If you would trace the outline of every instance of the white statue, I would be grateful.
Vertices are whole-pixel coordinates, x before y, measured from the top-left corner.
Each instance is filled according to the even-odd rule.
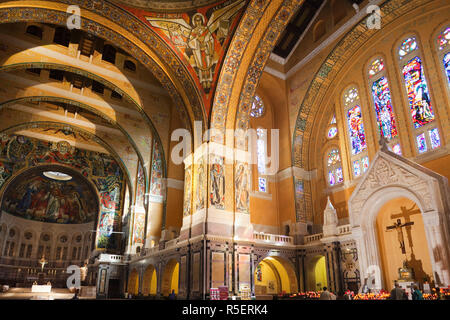
[[[326,207],[324,211],[323,237],[324,235],[324,237],[337,235],[337,230],[338,220],[336,210],[331,203],[329,196],[328,198]]]

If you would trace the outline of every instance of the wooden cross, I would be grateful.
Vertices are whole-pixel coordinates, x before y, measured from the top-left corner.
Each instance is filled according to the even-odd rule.
[[[401,213],[395,214],[391,214],[390,218],[393,219],[404,218],[405,223],[407,223],[411,222],[411,217],[416,214],[420,214],[421,212],[419,208],[418,210],[415,204],[410,208],[409,209],[404,206],[400,206]],[[406,228],[407,238],[412,251],[413,244],[412,241],[411,229],[410,228]]]
[[[414,222],[407,222],[403,224],[401,223],[401,219],[397,219],[397,222],[392,225],[393,226],[388,226],[386,229],[386,231],[393,230],[393,229],[397,230],[398,236],[398,240],[400,244],[400,248],[401,248],[403,254],[406,254],[405,244],[403,235],[402,228],[405,227],[410,226],[414,224]]]

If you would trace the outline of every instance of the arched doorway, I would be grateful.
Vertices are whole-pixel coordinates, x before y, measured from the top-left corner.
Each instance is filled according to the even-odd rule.
[[[255,284],[255,295],[262,295],[269,294],[276,295],[282,293],[290,293],[297,292],[298,289],[297,284],[297,278],[294,270],[290,263],[284,259],[279,257],[270,256],[262,260],[256,267],[254,276]]]
[[[165,268],[164,271],[162,281],[162,295],[164,296],[168,296],[173,290],[176,295],[178,294],[179,280],[179,264],[174,258],[167,263]]]
[[[146,270],[144,274],[142,286],[142,294],[145,296],[152,295],[156,295],[157,291],[157,273],[155,268],[153,265],[149,265]]]
[[[317,255],[312,258],[307,265],[307,290],[314,291],[320,291],[324,287],[328,286],[327,278],[326,265],[326,260],[325,256],[321,255]]]
[[[413,270],[415,282],[423,283],[425,281],[430,281],[433,271],[428,247],[426,239],[426,235],[421,211],[415,202],[404,197],[399,197],[386,202],[380,209],[376,219],[376,225],[381,263],[381,270],[383,282],[382,287],[390,290],[394,285],[394,280],[399,280],[399,268],[403,267],[404,262]],[[395,223],[400,223],[400,227],[392,228]]]
[[[129,293],[133,295],[138,295],[139,291],[139,275],[137,270],[135,269],[133,269],[129,276],[128,285],[128,293]]]

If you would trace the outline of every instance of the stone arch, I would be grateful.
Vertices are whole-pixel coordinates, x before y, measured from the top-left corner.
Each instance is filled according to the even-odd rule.
[[[156,295],[158,286],[157,281],[157,271],[154,265],[150,264],[149,264],[145,270],[143,275],[142,286],[142,294],[145,296],[152,295]]]
[[[81,21],[81,30],[87,30],[97,36],[115,44],[120,48],[139,60],[142,64],[148,68],[167,90],[175,103],[183,113],[183,117],[189,127],[193,127],[194,119],[205,123],[205,113],[201,97],[187,69],[172,50],[149,28],[135,17],[111,3],[103,2],[89,5],[83,0],[67,1],[67,5],[77,5],[82,8]],[[66,7],[59,2],[48,2],[26,7],[15,7],[0,5],[0,23],[29,22],[51,23],[58,25],[65,25],[69,15],[66,11]],[[105,25],[104,19],[109,19],[113,14],[117,23]]]
[[[24,102],[50,102],[63,103],[81,108],[82,109],[87,110],[95,114],[101,118],[107,121],[121,131],[135,151],[137,155],[140,162],[144,163],[143,157],[138,147],[131,136],[127,132],[119,123],[111,118],[107,115],[100,111],[86,104],[70,99],[58,97],[48,96],[28,96],[26,97],[18,98],[0,103],[0,110],[8,106]],[[144,177],[147,185],[148,178],[148,174],[144,169]],[[153,137],[160,141],[159,136],[155,129],[154,134],[156,135]],[[163,164],[165,163],[164,158],[164,151],[162,151]]]
[[[37,121],[35,122],[30,122],[14,126],[7,128],[0,132],[0,133],[5,134],[10,134],[24,129],[31,128],[44,128],[48,127],[57,128],[69,127],[75,132],[81,133],[90,137],[94,141],[98,144],[106,149],[111,155],[118,164],[125,176],[126,181],[129,189],[130,203],[132,203],[133,196],[134,192],[131,181],[131,176],[128,170],[120,157],[109,144],[97,136],[89,132],[77,127],[67,124],[61,124],[57,122],[47,121]],[[5,189],[2,187],[3,191]]]
[[[280,255],[274,254],[269,253],[256,261],[255,266],[254,272],[255,294],[257,289],[257,271],[258,266],[263,262],[269,262],[272,269],[277,271],[279,279],[279,288],[282,288],[276,293],[281,293],[283,290],[287,293],[293,293],[298,292],[298,279],[295,266],[288,258]]]
[[[450,282],[450,265],[447,242],[449,238],[449,221],[448,210],[450,201],[447,180],[443,177],[389,151],[385,150],[378,152],[369,170],[357,186],[349,200],[349,213],[352,232],[357,244],[359,263],[361,274],[361,283],[375,270],[381,270],[381,262],[380,253],[377,247],[379,241],[376,231],[376,218],[382,206],[389,201],[396,198],[406,198],[416,203],[420,210],[424,224],[427,244],[434,275],[442,283],[446,285]],[[375,277],[376,282],[380,284],[384,282],[381,272],[376,272]]]
[[[143,119],[149,127],[150,131],[155,138],[161,142],[158,132],[153,122],[144,110],[142,105],[123,89],[106,79],[96,74],[78,67],[70,66],[62,64],[49,62],[29,61],[31,62],[27,62],[14,64],[4,65],[0,67],[0,72],[9,72],[17,70],[36,69],[51,69],[65,71],[80,75],[103,84],[106,87],[117,92],[124,97],[124,100],[130,103],[141,115]],[[81,105],[84,105],[80,102],[75,102]],[[56,99],[64,99],[62,98],[55,98]]]
[[[139,294],[139,271],[138,273],[137,269],[133,269],[130,273],[128,279],[127,289],[129,294],[136,296]]]
[[[180,263],[175,259],[170,259],[166,264],[162,272],[163,272],[161,280],[161,293],[163,296],[167,296],[174,290],[175,294],[178,294],[179,280],[179,269]]]
[[[306,262],[306,277],[305,282],[306,290],[315,291],[321,291],[325,285],[328,287],[328,283],[326,265],[326,256],[319,254],[308,258]]]

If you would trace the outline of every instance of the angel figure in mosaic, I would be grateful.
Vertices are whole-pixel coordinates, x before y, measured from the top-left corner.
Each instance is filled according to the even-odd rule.
[[[201,84],[205,90],[209,91],[213,80],[213,72],[214,67],[218,61],[221,48],[221,42],[228,36],[228,32],[233,18],[245,4],[245,1],[237,1],[214,11],[208,18],[203,13],[197,12],[190,19],[190,25],[186,18],[175,16],[173,18],[169,16],[165,17],[146,17],[151,26],[162,31],[163,34],[169,38],[173,45],[181,51],[187,58],[192,67],[195,69]]]

